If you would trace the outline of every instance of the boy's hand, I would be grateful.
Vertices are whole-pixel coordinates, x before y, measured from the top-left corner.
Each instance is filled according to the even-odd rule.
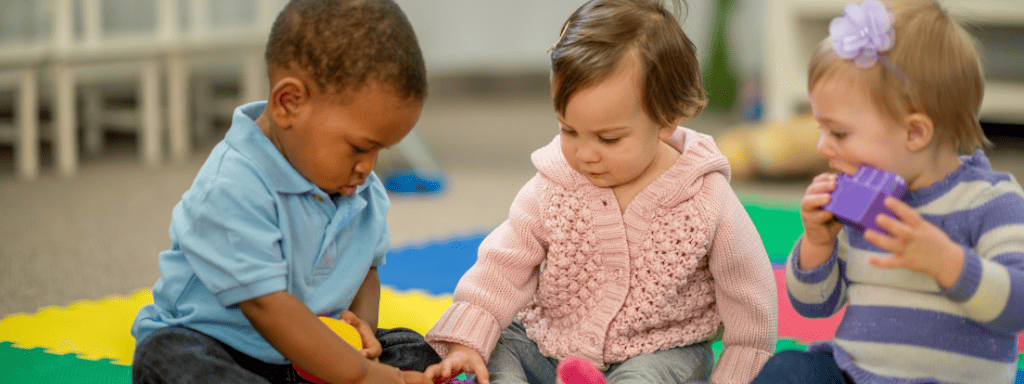
[[[414,371],[401,371],[403,381],[407,384],[434,384],[433,380],[429,377],[423,373]]]
[[[365,358],[372,360],[377,361],[382,352],[382,347],[380,343],[372,329],[356,315],[352,312],[347,310],[340,315],[339,319],[353,326],[359,334],[364,348],[360,352]]]
[[[888,235],[871,230],[865,232],[864,239],[894,256],[887,258],[871,257],[868,262],[879,268],[903,268],[934,276],[942,289],[949,289],[958,279],[963,267],[964,256],[962,247],[951,240],[946,233],[936,226],[922,218],[913,208],[900,200],[889,197],[885,199],[885,205],[895,213],[899,219],[880,214],[876,219],[877,224],[889,233]]]
[[[432,365],[425,370],[425,375],[430,378],[440,377],[443,379],[448,379],[462,373],[475,373],[478,384],[489,384],[489,374],[485,364],[479,353],[469,347],[455,343],[451,343],[447,355],[440,363]]]
[[[837,221],[832,213],[822,208],[830,201],[830,194],[836,187],[837,175],[833,173],[823,173],[816,176],[806,190],[800,206],[801,219],[804,227],[804,234],[800,252],[800,268],[804,270],[810,270],[824,263],[830,257],[835,245],[838,233],[842,227],[841,223]]]

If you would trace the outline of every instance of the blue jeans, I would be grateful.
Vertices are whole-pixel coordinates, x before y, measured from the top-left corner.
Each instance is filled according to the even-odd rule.
[[[685,383],[692,380],[706,380],[710,375],[713,362],[713,355],[709,342],[704,342],[686,346],[640,355],[621,363],[611,364],[605,374],[608,384],[625,383],[647,383],[656,384]],[[527,337],[524,326],[514,321],[508,328],[502,331],[496,347],[491,355],[487,366],[492,384],[552,384],[556,382],[558,360],[543,355],[536,343]]]
[[[269,364],[245,354],[205,334],[183,327],[164,327],[153,332],[137,344],[132,367],[132,380],[134,384],[147,383],[157,384],[172,383],[215,383],[232,384],[309,383],[301,378],[291,365]],[[440,362],[440,358],[417,332],[403,328],[379,329],[376,335],[383,348],[379,361],[405,370],[424,370],[427,366]]]
[[[786,350],[777,353],[769,359],[751,384],[785,384],[790,383],[794,384],[811,383],[834,384],[850,384],[854,383],[850,377],[838,367],[833,358],[832,354],[824,351],[810,352],[795,350]]]

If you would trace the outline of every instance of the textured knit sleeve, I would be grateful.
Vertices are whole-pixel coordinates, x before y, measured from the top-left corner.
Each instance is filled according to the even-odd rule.
[[[478,260],[459,281],[454,293],[454,302],[426,335],[426,339],[441,356],[447,355],[448,343],[457,343],[470,347],[480,353],[486,362],[495,346],[501,330],[509,326],[515,315],[531,301],[538,285],[538,268],[545,257],[546,250],[539,237],[543,227],[540,217],[542,189],[543,182],[540,176],[535,176],[520,191],[511,206],[508,219],[484,239],[478,251]]]
[[[952,204],[956,215],[970,215],[971,219],[962,221],[972,223],[970,228],[977,232],[970,236],[976,239],[973,249],[964,247],[964,263],[962,271],[955,285],[942,293],[965,308],[967,317],[995,331],[1015,334],[1024,330],[1024,276],[1024,196],[1019,185],[1012,178],[992,185],[977,182],[961,184],[958,188],[965,194],[973,195],[968,205]]]
[[[749,216],[723,176],[719,174],[708,175],[705,199],[720,201],[718,225],[712,241],[709,265],[715,284],[716,304],[724,325],[722,340],[724,347],[711,377],[712,382],[718,384],[746,384],[752,380],[775,350],[778,320],[778,304],[773,270],[760,237]],[[713,203],[704,205],[712,207],[718,204]]]

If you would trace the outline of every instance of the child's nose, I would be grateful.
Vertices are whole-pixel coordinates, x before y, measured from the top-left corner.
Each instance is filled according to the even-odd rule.
[[[377,154],[373,153],[372,155],[366,156],[359,159],[353,168],[354,172],[364,175],[367,175],[374,168],[377,158]]]
[[[583,162],[589,162],[587,163],[597,162],[600,158],[600,157],[597,151],[593,149],[588,145],[581,145],[577,147],[576,154],[577,159]]]
[[[832,157],[834,153],[831,143],[828,136],[823,133],[820,136],[816,146],[816,152],[820,155],[824,157]]]

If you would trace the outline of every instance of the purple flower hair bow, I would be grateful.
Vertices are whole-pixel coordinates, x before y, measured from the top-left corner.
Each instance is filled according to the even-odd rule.
[[[844,10],[844,16],[835,18],[831,22],[829,26],[829,33],[833,48],[838,55],[845,59],[853,59],[856,66],[863,69],[869,68],[875,64],[881,53],[887,51],[893,46],[894,38],[894,32],[891,27],[892,21],[890,16],[883,4],[876,0],[865,0],[860,4],[848,4]]]

